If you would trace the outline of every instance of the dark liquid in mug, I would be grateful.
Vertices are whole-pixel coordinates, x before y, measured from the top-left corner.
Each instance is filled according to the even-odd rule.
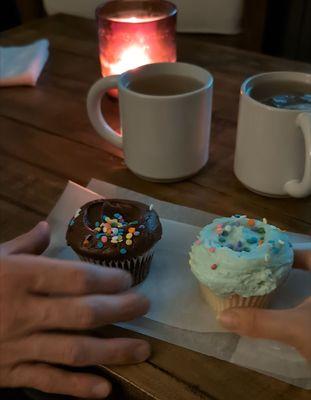
[[[205,85],[200,81],[191,77],[174,75],[164,74],[157,74],[150,77],[146,77],[138,78],[134,79],[127,87],[131,90],[143,94],[157,96],[169,96],[183,94],[197,90],[203,87]]]
[[[297,82],[279,81],[277,82],[268,82],[260,84],[250,90],[250,96],[264,104],[277,108],[292,110],[311,111],[311,84]]]

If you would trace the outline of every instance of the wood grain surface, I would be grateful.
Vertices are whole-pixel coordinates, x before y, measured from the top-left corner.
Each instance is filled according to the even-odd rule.
[[[178,59],[204,66],[214,75],[215,85],[210,160],[199,174],[185,182],[170,184],[160,184],[143,181],[126,169],[121,154],[95,134],[87,117],[85,105],[86,94],[92,83],[100,77],[97,49],[96,27],[94,21],[63,15],[58,15],[29,23],[1,35],[0,45],[18,45],[44,37],[50,40],[50,58],[35,88],[25,87],[4,88],[0,89],[0,208],[0,241],[9,239],[25,231],[47,216],[69,179],[84,185],[93,177],[168,201],[224,215],[240,213],[255,217],[265,217],[282,228],[303,233],[311,233],[311,199],[276,199],[261,197],[245,189],[236,179],[232,170],[238,105],[239,87],[246,77],[263,71],[282,70],[311,71],[311,65],[271,57],[213,44],[203,35],[178,35]],[[117,397],[121,399],[167,400],[230,399],[249,400],[294,399],[301,400],[309,398],[309,392],[252,371],[153,339],[149,339],[153,347],[153,355],[148,362],[135,366],[102,368],[116,383]],[[106,114],[114,128],[119,127],[117,103],[106,100]],[[102,334],[141,336],[115,327],[107,327]]]

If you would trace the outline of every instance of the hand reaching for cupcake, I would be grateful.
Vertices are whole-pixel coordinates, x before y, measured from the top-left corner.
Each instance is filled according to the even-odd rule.
[[[282,310],[270,310],[254,308],[233,308],[223,311],[218,317],[219,322],[227,329],[238,334],[258,338],[262,338],[275,340],[283,342],[295,347],[306,359],[311,360],[311,342],[310,338],[311,330],[311,295],[295,308]],[[295,262],[294,267],[311,271],[311,251],[295,251]]]
[[[56,260],[39,256],[49,244],[49,228],[47,223],[41,222],[30,232],[0,246],[0,269],[1,279],[0,302],[0,387],[32,387],[43,391],[70,395],[85,398],[105,398],[111,390],[110,384],[105,378],[95,375],[68,371],[55,365],[74,366],[86,366],[100,364],[126,364],[142,362],[150,355],[149,343],[141,340],[125,338],[102,339],[89,336],[81,331],[112,323],[134,319],[146,313],[149,306],[148,300],[141,295],[128,291],[132,283],[130,275],[122,270],[114,268],[105,268],[80,262]]]

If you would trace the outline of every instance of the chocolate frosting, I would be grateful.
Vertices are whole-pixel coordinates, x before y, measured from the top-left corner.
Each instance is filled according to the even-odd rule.
[[[69,223],[66,236],[67,244],[72,247],[75,252],[82,256],[107,261],[127,259],[141,255],[152,248],[155,243],[160,240],[162,233],[162,228],[157,213],[150,207],[142,203],[130,200],[112,199],[100,199],[85,204],[77,211]]]

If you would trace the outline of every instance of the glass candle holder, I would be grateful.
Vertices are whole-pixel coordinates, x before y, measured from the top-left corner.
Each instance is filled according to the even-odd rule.
[[[120,74],[128,70],[147,64],[161,62],[176,62],[176,22],[177,10],[175,5],[168,1],[160,0],[114,0],[96,8],[96,16],[98,29],[99,43],[99,54],[102,76],[106,76]]]

